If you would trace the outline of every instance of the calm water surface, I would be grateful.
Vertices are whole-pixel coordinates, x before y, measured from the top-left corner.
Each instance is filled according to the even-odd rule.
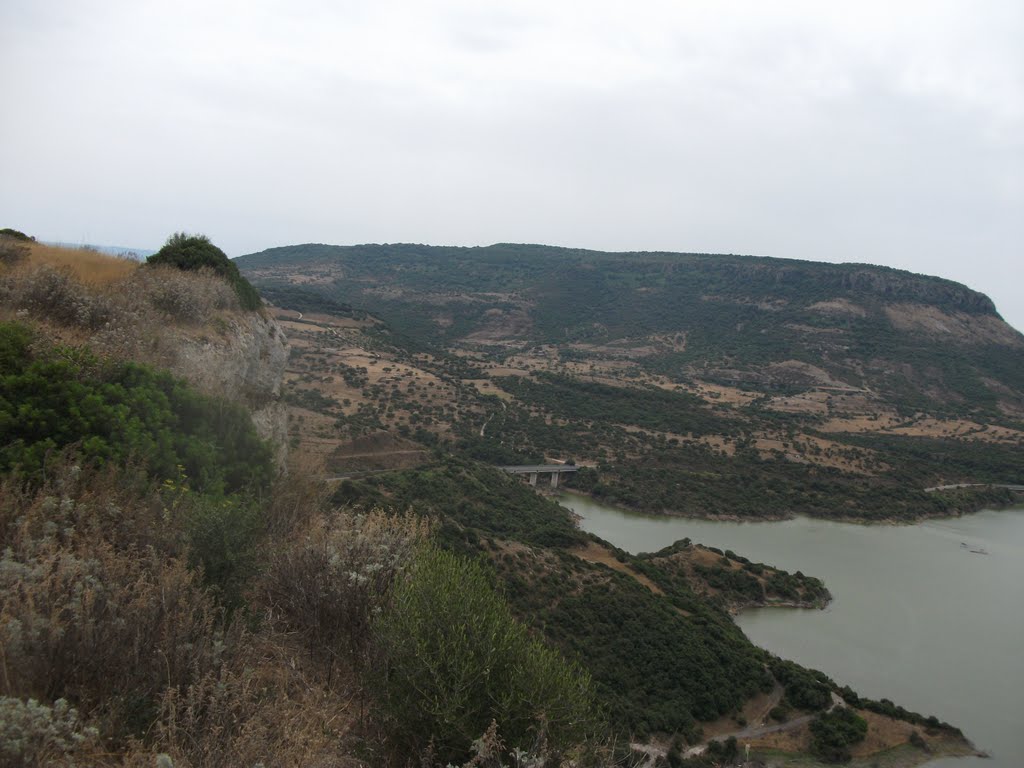
[[[630,552],[656,551],[684,537],[792,571],[798,570],[823,579],[835,599],[827,610],[760,609],[743,612],[736,621],[753,642],[781,656],[818,669],[869,698],[888,698],[905,707],[956,724],[979,747],[992,753],[993,759],[936,760],[928,765],[967,768],[1021,768],[1024,764],[1024,509],[988,511],[962,518],[933,521],[905,527],[852,525],[805,518],[769,523],[733,523],[644,516],[600,505],[587,498],[566,493],[560,502],[582,516],[581,527]],[[971,554],[969,549],[985,549],[989,554]]]

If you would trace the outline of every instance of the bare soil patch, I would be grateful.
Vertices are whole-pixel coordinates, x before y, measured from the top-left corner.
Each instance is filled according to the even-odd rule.
[[[759,693],[746,702],[737,717],[726,715],[713,722],[703,724],[702,727],[705,739],[710,739],[735,732],[741,726],[738,718],[750,725],[757,725],[767,720],[768,714],[773,707],[777,706],[783,695],[783,687],[777,684],[770,693]]]
[[[463,383],[475,387],[480,394],[496,396],[503,400],[508,401],[514,399],[512,395],[494,383],[489,379],[464,379]]]
[[[867,476],[876,474],[884,465],[878,463],[877,454],[869,449],[856,448],[812,435],[800,434],[791,438],[772,434],[763,434],[755,439],[754,445],[764,459],[779,456],[793,462],[834,468],[845,472]]]
[[[1024,441],[1024,432],[1001,426],[980,424],[969,420],[943,419],[928,417],[910,419],[900,418],[892,413],[883,413],[876,416],[866,416],[829,419],[820,426],[820,431],[834,433],[881,433],[920,437],[941,438],[988,442],[1017,443]]]
[[[814,311],[825,314],[845,316],[866,317],[866,312],[864,308],[846,299],[838,298],[819,302],[809,306],[808,309]]]
[[[729,386],[697,380],[693,392],[711,403],[739,406],[744,406],[761,397],[760,393],[752,392]]]
[[[660,595],[665,593],[654,582],[644,575],[637,572],[615,558],[611,551],[595,542],[591,542],[585,547],[572,550],[572,554],[588,562],[601,564],[631,577],[654,593]]]

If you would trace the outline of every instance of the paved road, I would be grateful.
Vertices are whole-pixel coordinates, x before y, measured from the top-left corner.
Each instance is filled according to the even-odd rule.
[[[770,734],[794,730],[808,723],[816,717],[817,713],[809,714],[785,722],[771,725],[766,725],[763,718],[759,724],[750,725],[734,732],[723,734],[713,737],[709,741],[724,741],[731,737],[735,737],[738,742],[749,741]],[[691,757],[703,754],[707,747],[707,743],[690,748],[684,753],[684,757]],[[846,703],[836,693],[831,692],[832,704],[827,711],[831,711],[838,707],[845,707]]]
[[[924,489],[925,492],[932,492],[946,490],[976,487],[987,487],[1008,489],[1014,491],[1024,491],[1024,485],[1010,484],[982,483],[960,483],[958,484],[953,484],[930,487]]]

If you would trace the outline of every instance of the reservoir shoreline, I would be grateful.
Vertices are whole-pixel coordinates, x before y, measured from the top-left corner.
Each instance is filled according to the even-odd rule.
[[[596,504],[623,511],[642,517],[679,519],[731,523],[759,523],[782,522],[803,518],[856,525],[888,527],[909,527],[930,521],[957,520],[987,511],[1000,511],[1024,509],[1024,499],[1003,504],[982,500],[968,508],[946,514],[922,515],[911,518],[899,518],[891,517],[875,518],[841,515],[817,516],[812,514],[791,512],[783,515],[768,514],[762,517],[751,517],[725,513],[713,514],[691,514],[668,509],[654,511],[616,502],[610,502],[595,496],[590,492],[569,487],[556,490],[538,489],[540,494],[559,500],[566,495],[586,498]]]
[[[896,525],[873,525],[800,517],[781,521],[749,520],[730,522],[659,516],[613,508],[582,495],[564,495],[561,502],[579,515],[579,526],[627,552],[657,551],[681,538],[722,549],[730,549],[752,560],[822,578],[834,599],[824,610],[777,610],[778,606],[744,609],[734,619],[755,645],[817,670],[875,700],[886,699],[957,725],[974,744],[992,754],[992,758],[931,759],[927,764],[934,768],[1009,768],[1020,764],[1012,759],[1024,670],[1018,647],[1024,632],[1024,604],[1014,586],[1024,580],[1024,509],[1020,506]],[[971,554],[962,544],[991,553],[988,557]]]

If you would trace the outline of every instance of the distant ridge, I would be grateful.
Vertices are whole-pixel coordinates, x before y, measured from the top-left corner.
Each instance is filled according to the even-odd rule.
[[[756,389],[766,395],[825,386],[867,391],[894,409],[1024,424],[1024,336],[1004,322],[987,296],[955,281],[893,268],[856,263],[838,264],[751,256],[653,252],[605,252],[530,244],[501,243],[480,248],[403,244],[340,246],[313,244],[274,248],[237,258],[237,265],[268,298],[310,312],[327,301],[370,312],[422,345],[489,349],[492,355],[543,344],[558,347],[563,363],[604,365],[610,356],[621,359],[653,376],[666,376],[680,386],[697,380]]]

